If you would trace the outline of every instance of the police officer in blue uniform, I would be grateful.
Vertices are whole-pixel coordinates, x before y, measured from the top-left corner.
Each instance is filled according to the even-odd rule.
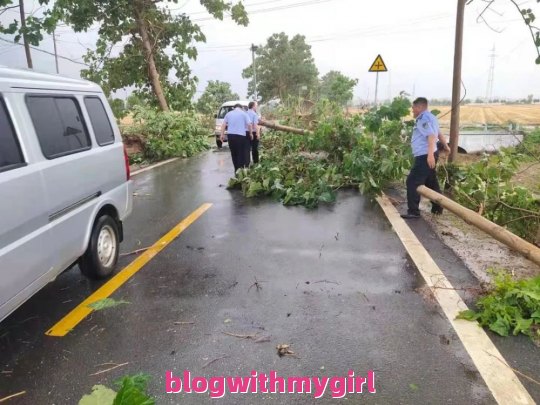
[[[445,138],[441,133],[437,119],[428,109],[428,102],[426,98],[420,97],[413,102],[412,110],[416,123],[413,132],[411,143],[414,157],[414,163],[407,179],[407,194],[408,210],[406,214],[401,215],[404,219],[420,218],[419,202],[420,204],[420,196],[417,191],[417,187],[424,185],[433,190],[439,193],[441,192],[436,173],[436,165],[438,157],[437,146],[437,138],[446,151],[450,150]],[[432,208],[431,212],[434,214],[442,214],[443,210],[439,204],[432,202]]]
[[[254,165],[259,162],[259,151],[258,151],[260,136],[260,129],[258,125],[259,120],[259,116],[257,112],[257,102],[251,101],[248,106],[248,110],[247,113],[250,119],[252,126],[251,131],[251,151]]]
[[[247,131],[250,133],[252,128],[250,119],[248,115],[243,109],[241,104],[236,104],[234,109],[229,112],[225,115],[221,129],[221,141],[224,141],[225,128],[227,132],[228,141],[235,172],[240,168],[245,168],[249,167],[250,161],[250,152],[251,146],[250,141],[250,137]]]

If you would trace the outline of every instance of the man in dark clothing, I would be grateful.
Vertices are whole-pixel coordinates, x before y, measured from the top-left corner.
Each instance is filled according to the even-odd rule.
[[[258,126],[259,118],[257,111],[257,102],[251,101],[248,106],[249,110],[247,112],[252,126],[251,133],[251,148],[253,163],[256,164],[259,162],[259,151],[258,151],[260,136],[260,127]]]
[[[407,180],[407,191],[408,213],[400,216],[407,219],[420,218],[420,213],[419,206],[420,200],[420,196],[417,191],[417,187],[424,185],[433,190],[439,193],[441,192],[436,173],[436,166],[438,155],[436,149],[437,137],[446,150],[449,150],[445,137],[440,133],[439,125],[437,119],[428,109],[428,102],[426,98],[421,97],[416,99],[413,103],[412,111],[416,122],[413,132],[411,143],[414,157],[414,163]],[[432,214],[442,214],[443,210],[439,204],[432,203]]]
[[[235,172],[240,168],[244,168],[249,167],[250,161],[250,138],[245,130],[251,131],[251,123],[248,115],[243,109],[241,104],[236,104],[234,109],[226,114],[223,121],[221,129],[221,141],[224,142],[225,130],[227,128],[227,133],[228,141]]]

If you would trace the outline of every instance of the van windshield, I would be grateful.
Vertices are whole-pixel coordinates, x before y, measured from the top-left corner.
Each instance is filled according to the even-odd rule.
[[[217,116],[218,119],[223,119],[227,113],[233,110],[234,110],[234,106],[223,106],[225,107],[221,107]],[[247,106],[243,106],[243,108],[246,112],[247,110]]]

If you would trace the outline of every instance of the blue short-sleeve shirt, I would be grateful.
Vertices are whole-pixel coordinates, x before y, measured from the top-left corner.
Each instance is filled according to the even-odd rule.
[[[256,130],[255,124],[256,125],[257,125],[259,121],[259,117],[257,113],[253,110],[251,109],[247,111],[247,113],[250,119],[250,121],[252,125],[252,131],[255,132]]]
[[[438,136],[439,132],[439,125],[436,117],[430,111],[424,111],[417,117],[415,126],[413,132],[411,143],[414,157],[428,154],[428,140],[429,136]]]
[[[239,108],[235,108],[235,109],[227,113],[224,118],[224,121],[227,125],[227,133],[230,134],[246,136],[247,129],[251,123],[248,114],[243,110]]]

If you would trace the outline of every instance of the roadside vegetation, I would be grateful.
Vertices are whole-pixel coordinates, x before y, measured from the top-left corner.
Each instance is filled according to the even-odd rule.
[[[540,276],[526,280],[514,280],[507,272],[499,271],[495,275],[493,288],[484,296],[479,299],[476,304],[477,310],[462,311],[458,317],[459,318],[478,322],[501,336],[517,335],[521,334],[531,337],[536,344],[540,346]]]
[[[132,123],[123,129],[124,138],[131,141],[137,140],[141,148],[140,152],[131,156],[131,163],[155,162],[175,157],[190,157],[210,148],[208,140],[209,131],[198,114],[190,110],[179,112],[163,112],[137,105],[132,112]]]

